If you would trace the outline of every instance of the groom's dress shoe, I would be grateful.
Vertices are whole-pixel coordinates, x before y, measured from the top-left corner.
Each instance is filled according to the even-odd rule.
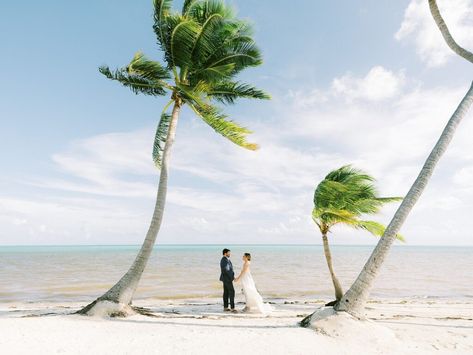
[[[224,308],[224,312],[230,312],[230,309],[228,308]]]
[[[234,309],[232,309],[231,312],[234,313],[238,313],[238,310]]]

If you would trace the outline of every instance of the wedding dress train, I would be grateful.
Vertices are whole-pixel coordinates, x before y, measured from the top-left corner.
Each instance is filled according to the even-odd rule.
[[[241,283],[246,302],[245,312],[254,313],[258,313],[267,314],[271,312],[272,308],[270,304],[264,303],[261,296],[257,290],[250,270],[248,269],[241,277]]]

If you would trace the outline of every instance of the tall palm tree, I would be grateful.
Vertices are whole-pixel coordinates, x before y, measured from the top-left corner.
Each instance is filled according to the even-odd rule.
[[[92,303],[80,310],[81,314],[89,313],[97,303],[101,302],[112,310],[129,306],[151,253],[163,218],[167,187],[170,154],[175,138],[176,128],[180,112],[184,105],[188,105],[194,113],[218,133],[238,145],[250,150],[256,150],[258,146],[247,141],[246,137],[251,131],[230,120],[215,103],[232,104],[239,98],[268,99],[269,95],[250,85],[235,80],[236,75],[246,68],[260,65],[262,61],[261,54],[252,37],[252,28],[247,22],[237,19],[233,10],[221,0],[186,0],[180,13],[171,10],[172,0],[154,0],[154,31],[164,56],[165,65],[147,58],[139,51],[126,67],[112,71],[106,66],[100,67],[100,72],[111,80],[117,81],[137,94],[156,96],[170,95],[170,99],[163,109],[156,132],[152,156],[157,167],[161,169],[155,208],[145,240],[133,264],[120,280],[108,291]],[[172,112],[167,113],[172,104]]]
[[[325,256],[334,287],[336,301],[327,305],[332,305],[340,300],[343,295],[342,287],[335,274],[332,263],[332,259],[327,235],[335,225],[344,225],[352,228],[365,230],[375,236],[381,236],[384,232],[385,226],[377,222],[369,220],[362,219],[363,216],[377,214],[384,204],[401,200],[401,197],[379,197],[374,182],[374,178],[360,170],[355,169],[348,165],[332,171],[320,182],[316,188],[314,195],[314,207],[312,213],[312,218],[318,227],[322,235]],[[402,236],[398,235],[398,239],[402,240]]]
[[[412,209],[427,185],[433,173],[438,162],[446,150],[453,137],[458,126],[467,113],[473,102],[473,82],[469,89],[448,122],[435,146],[429,155],[419,174],[394,216],[361,272],[353,284],[335,307],[337,311],[345,311],[357,315],[361,313],[365,305],[374,281],[383,263],[398,232]],[[452,37],[441,15],[435,0],[429,0],[429,5],[432,16],[448,46],[456,53],[465,59],[473,63],[473,54],[459,46]]]

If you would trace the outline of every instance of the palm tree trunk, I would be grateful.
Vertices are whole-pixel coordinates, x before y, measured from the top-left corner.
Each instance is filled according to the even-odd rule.
[[[465,116],[473,101],[473,82],[468,91],[449,121],[434,148],[427,159],[420,173],[399,207],[394,216],[361,272],[356,280],[337,305],[335,305],[335,309],[339,311],[346,311],[355,315],[359,315],[363,309],[373,284],[373,282],[379,271],[398,232],[415,204],[420,197],[433,173],[437,163],[446,150],[460,122]]]
[[[447,44],[454,52],[462,57],[467,60],[473,63],[473,53],[470,52],[459,46],[451,35],[449,30],[441,15],[437,5],[436,0],[429,0],[430,11],[436,24],[438,27],[444,39]]]
[[[324,252],[328,267],[332,280],[334,286],[335,292],[336,301],[338,301],[342,298],[343,294],[343,291],[340,283],[335,274],[332,263],[332,259],[331,252],[329,246],[327,235],[324,233],[322,236],[324,251]]]
[[[173,109],[168,133],[164,149],[157,195],[154,211],[146,237],[139,252],[130,268],[118,282],[102,296],[76,313],[87,314],[98,302],[105,301],[126,305],[130,305],[134,294],[152,252],[162,221],[167,191],[169,164],[171,149],[174,142],[178,118],[182,103],[176,98]]]

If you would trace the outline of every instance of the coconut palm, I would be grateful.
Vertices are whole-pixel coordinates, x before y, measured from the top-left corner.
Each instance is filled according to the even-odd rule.
[[[446,150],[453,137],[458,126],[467,113],[473,102],[473,83],[448,122],[435,146],[429,155],[419,174],[394,216],[361,272],[353,284],[335,307],[337,311],[345,311],[357,315],[361,313],[365,305],[374,281],[383,263],[398,232],[412,209],[427,185],[433,173],[438,162]],[[465,59],[473,63],[473,54],[459,46],[452,37],[441,15],[435,0],[429,0],[429,5],[432,16],[448,46],[456,53]]]
[[[328,239],[328,235],[336,225],[342,225],[357,229],[365,230],[375,236],[381,236],[384,232],[385,226],[377,222],[363,219],[364,216],[376,214],[387,203],[402,200],[400,197],[379,197],[374,182],[374,178],[360,170],[348,166],[344,166],[340,168],[332,171],[317,185],[314,195],[314,207],[312,213],[312,218],[318,227],[322,235],[325,256],[334,287],[336,301],[339,301],[343,295],[342,287],[334,272]],[[402,240],[402,236],[398,235],[398,239]]]
[[[164,55],[164,64],[147,58],[138,51],[127,66],[116,70],[111,70],[106,66],[100,67],[100,72],[108,78],[120,83],[137,94],[156,96],[169,95],[170,99],[163,109],[156,132],[152,156],[155,163],[160,170],[160,176],[155,208],[145,240],[133,264],[120,280],[109,290],[95,301],[78,312],[82,314],[89,313],[98,302],[113,312],[123,315],[127,311],[153,248],[162,221],[167,189],[170,153],[175,139],[176,127],[181,109],[186,105],[207,124],[218,133],[241,147],[251,150],[257,150],[257,145],[247,141],[247,135],[252,132],[229,119],[215,103],[232,104],[239,98],[268,99],[268,95],[252,86],[236,80],[236,75],[246,68],[260,65],[262,61],[261,54],[252,37],[252,28],[247,22],[237,19],[233,10],[221,0],[185,0],[181,13],[171,10],[172,0],[154,0],[154,31],[159,45]],[[171,115],[167,112],[172,105]]]

